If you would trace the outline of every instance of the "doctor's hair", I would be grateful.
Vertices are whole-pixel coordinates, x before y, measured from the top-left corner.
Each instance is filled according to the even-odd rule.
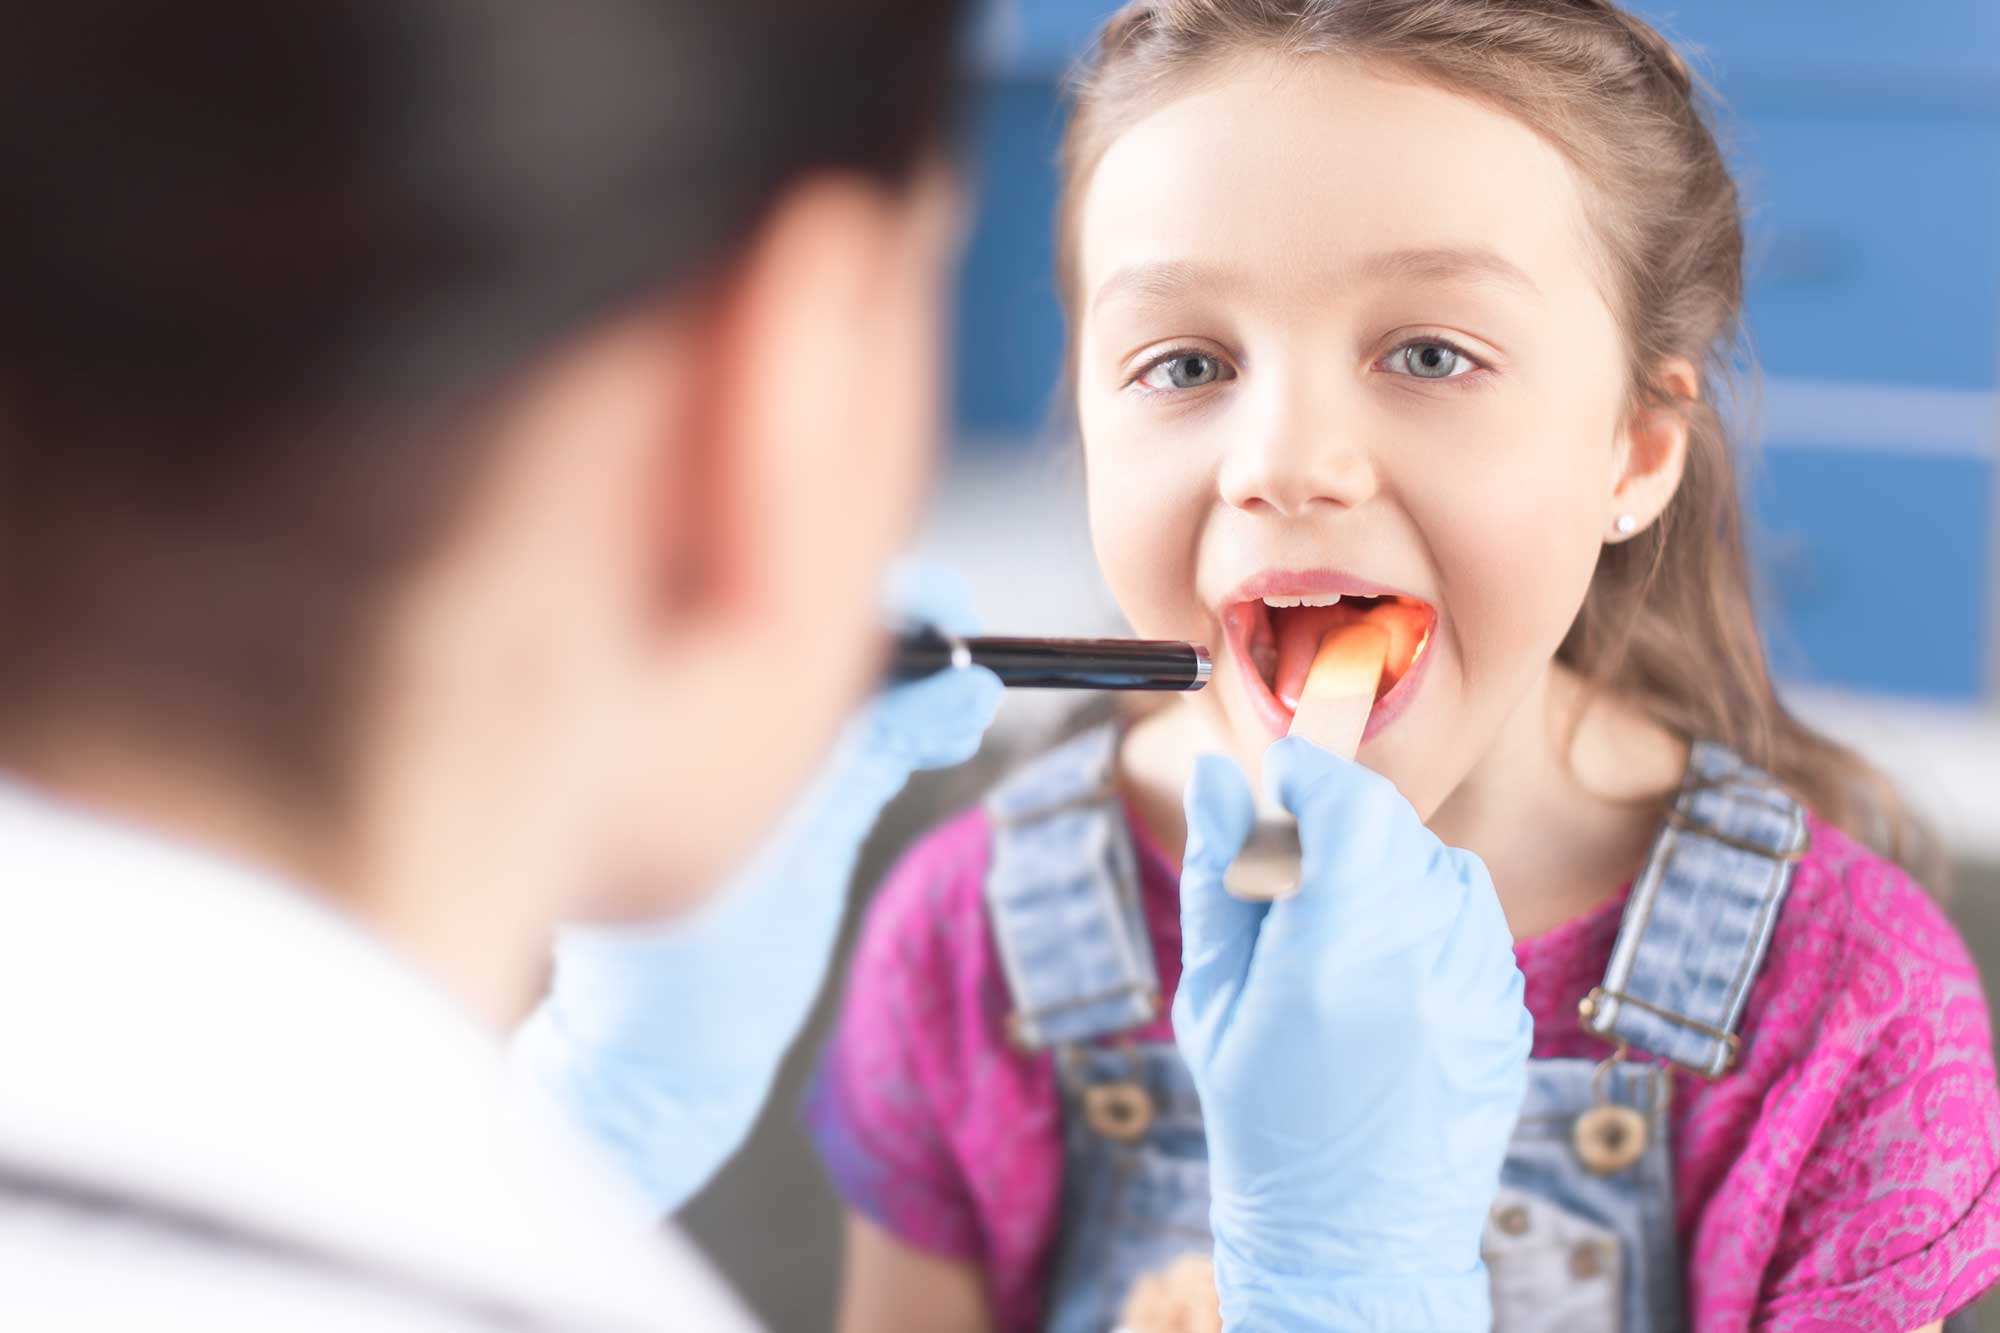
[[[1112,142],[1136,121],[1240,55],[1351,59],[1482,102],[1523,122],[1564,154],[1580,181],[1591,223],[1599,278],[1624,336],[1630,408],[1670,409],[1684,418],[1690,437],[1684,478],[1668,508],[1646,532],[1607,547],[1559,657],[1601,692],[1631,698],[1680,736],[1719,741],[1787,784],[1822,816],[1939,886],[1943,870],[1931,838],[1876,768],[1791,715],[1776,694],[1758,627],[1731,438],[1717,406],[1742,344],[1744,231],[1741,202],[1711,124],[1712,96],[1680,53],[1650,25],[1605,0],[1133,0],[1111,18],[1071,84],[1072,114],[1062,147],[1063,198],[1058,219],[1058,288],[1075,324],[1078,213],[1092,174]],[[1695,366],[1700,392],[1692,398],[1674,394],[1659,372],[1674,357]]]
[[[0,27],[0,666],[0,730],[19,732],[57,708],[167,729],[324,791],[342,762],[341,735],[369,634],[392,586],[440,537],[492,452],[480,416],[526,368],[615,319],[694,291],[722,272],[786,191],[812,174],[845,173],[899,187],[950,143],[961,0],[66,0],[16,7]]]

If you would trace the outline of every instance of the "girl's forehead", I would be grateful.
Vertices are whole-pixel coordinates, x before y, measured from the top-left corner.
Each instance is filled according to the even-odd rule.
[[[1327,292],[1362,280],[1403,279],[1502,283],[1551,304],[1596,293],[1581,191],[1568,159],[1523,123],[1487,105],[1425,83],[1378,77],[1343,59],[1246,59],[1140,118],[1109,144],[1081,202],[1077,232],[1081,308],[1159,295],[1165,284],[1197,279],[1212,286],[1280,295]]]

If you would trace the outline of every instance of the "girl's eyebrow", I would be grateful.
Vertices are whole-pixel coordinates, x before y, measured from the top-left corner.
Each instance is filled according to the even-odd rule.
[[[1397,279],[1439,282],[1455,281],[1494,282],[1517,287],[1530,294],[1539,294],[1539,289],[1526,272],[1496,252],[1482,247],[1437,247],[1381,252],[1359,261],[1351,272],[1358,279]]]
[[[1129,265],[1117,271],[1099,287],[1091,302],[1093,310],[1119,299],[1129,300],[1141,306],[1164,305],[1192,294],[1228,286],[1239,278],[1234,270],[1195,261],[1160,261]]]
[[[1389,280],[1445,282],[1496,283],[1515,287],[1529,294],[1540,294],[1537,285],[1521,268],[1490,249],[1475,246],[1415,248],[1378,252],[1343,266],[1333,285],[1348,285]],[[1090,304],[1093,311],[1115,300],[1129,300],[1141,306],[1168,304],[1188,296],[1231,286],[1243,280],[1238,270],[1198,261],[1161,261],[1127,265],[1100,285]]]

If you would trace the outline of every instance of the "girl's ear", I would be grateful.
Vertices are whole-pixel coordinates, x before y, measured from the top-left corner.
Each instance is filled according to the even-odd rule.
[[[1620,466],[1615,477],[1605,527],[1608,542],[1624,541],[1651,526],[1668,505],[1679,486],[1685,465],[1689,436],[1687,408],[1700,398],[1700,378],[1694,366],[1686,358],[1672,357],[1659,364],[1654,381],[1667,396],[1666,401],[1644,404],[1630,414],[1623,431]]]

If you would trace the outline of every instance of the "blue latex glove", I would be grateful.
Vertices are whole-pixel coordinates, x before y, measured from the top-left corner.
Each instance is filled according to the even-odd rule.
[[[1264,776],[1271,796],[1297,817],[1303,854],[1301,892],[1271,905],[1228,897],[1221,881],[1255,818],[1251,794],[1237,766],[1218,755],[1199,759],[1185,799],[1189,836],[1182,881],[1184,960],[1172,1021],[1204,1106],[1211,1165],[1216,1274],[1225,1325],[1233,1330],[1489,1330],[1491,1298],[1478,1247],[1524,1092],[1532,1030],[1508,929],[1487,873],[1474,855],[1442,845],[1388,780],[1293,737],[1268,750]]]
[[[783,1056],[805,1019],[825,977],[859,850],[883,809],[915,770],[956,764],[973,756],[1003,694],[997,676],[971,667],[897,686],[876,697],[849,726],[831,760],[768,844],[716,897],[688,916],[658,925],[570,927],[557,936],[551,993],[513,1039],[513,1070],[548,1091],[659,1208],[670,1213],[687,1201],[740,1146],[764,1101]],[[964,583],[944,570],[907,566],[895,575],[890,600],[902,611],[956,633],[975,633]]]

